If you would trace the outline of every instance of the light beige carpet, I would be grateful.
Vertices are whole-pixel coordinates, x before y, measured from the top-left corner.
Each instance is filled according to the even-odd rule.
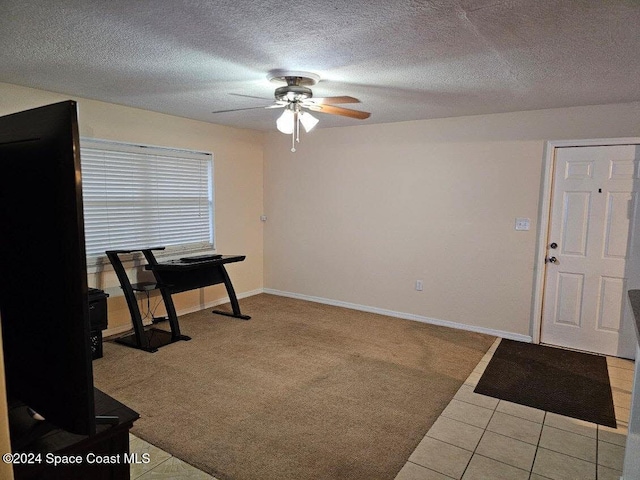
[[[222,480],[392,480],[449,401],[493,342],[495,337],[358,311],[264,294],[241,300],[242,312],[252,316],[248,322],[214,314],[207,310],[179,317],[182,332],[193,340],[174,343],[152,354],[105,341],[103,358],[94,361],[95,386],[142,414],[132,433]]]

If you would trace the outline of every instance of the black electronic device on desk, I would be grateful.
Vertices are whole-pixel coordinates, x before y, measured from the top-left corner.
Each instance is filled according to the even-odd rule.
[[[206,261],[211,260],[215,260],[220,258],[223,256],[220,254],[206,254],[202,255],[199,255],[187,257],[183,257],[179,259],[180,261],[189,263],[196,262]]]
[[[119,343],[150,352],[155,352],[162,346],[181,340],[190,340],[190,337],[181,334],[172,294],[200,288],[221,283],[224,283],[231,302],[232,312],[215,310],[211,312],[246,320],[251,318],[241,313],[233,286],[224,266],[225,264],[243,261],[246,257],[242,255],[231,255],[209,254],[158,262],[153,251],[164,250],[165,246],[139,250],[123,250],[107,251],[106,253],[114,268],[119,279],[131,313],[134,330],[134,334],[115,340]],[[134,292],[135,288],[130,282],[120,259],[119,254],[129,254],[141,251],[148,262],[144,269],[152,271],[156,280],[156,286],[160,291],[166,309],[171,331],[153,328],[145,330]]]

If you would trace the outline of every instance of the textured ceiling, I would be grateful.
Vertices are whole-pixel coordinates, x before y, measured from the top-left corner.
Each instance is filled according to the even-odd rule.
[[[269,82],[266,74],[274,68],[314,72],[322,77],[312,89],[316,97],[347,95],[358,98],[362,103],[344,106],[372,112],[367,121],[319,113],[319,128],[559,107],[640,101],[640,0],[566,0],[434,0],[300,0],[295,2],[227,0],[0,0],[0,81],[232,126],[273,131],[280,110],[253,109],[223,114],[212,111],[270,105],[276,84]]]

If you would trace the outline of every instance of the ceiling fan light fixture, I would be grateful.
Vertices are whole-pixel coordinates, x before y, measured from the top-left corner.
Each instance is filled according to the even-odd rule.
[[[307,133],[311,131],[317,124],[319,120],[309,113],[305,112],[301,112],[299,115],[299,119]]]
[[[285,134],[293,134],[295,126],[294,121],[294,113],[290,108],[286,108],[276,122],[277,129],[281,132]]]

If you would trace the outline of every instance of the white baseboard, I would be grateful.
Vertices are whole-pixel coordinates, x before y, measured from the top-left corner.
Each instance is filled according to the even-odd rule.
[[[398,318],[474,332],[528,343],[532,343],[532,337],[505,331],[470,325],[413,314],[395,311],[374,307],[335,300],[266,288],[262,288],[237,294],[237,298],[241,299],[264,293],[346,308]],[[227,296],[207,303],[178,311],[178,316],[221,305],[230,301]],[[119,335],[132,329],[132,325],[124,325],[119,327],[109,328],[102,333],[104,337]],[[152,324],[150,321],[144,325]]]
[[[335,300],[265,288],[264,293],[287,297],[351,309],[378,314],[425,323],[485,334],[502,338],[530,343],[532,342],[532,337],[527,335],[523,335],[505,331],[470,325],[413,314],[401,312]]]
[[[207,309],[226,303],[230,302],[229,297],[224,297],[213,301],[205,303],[204,306],[200,305],[195,306],[190,308],[181,310],[177,313],[179,316],[184,314],[191,313],[205,309]],[[236,294],[238,300],[259,294],[264,292],[262,288]]]

